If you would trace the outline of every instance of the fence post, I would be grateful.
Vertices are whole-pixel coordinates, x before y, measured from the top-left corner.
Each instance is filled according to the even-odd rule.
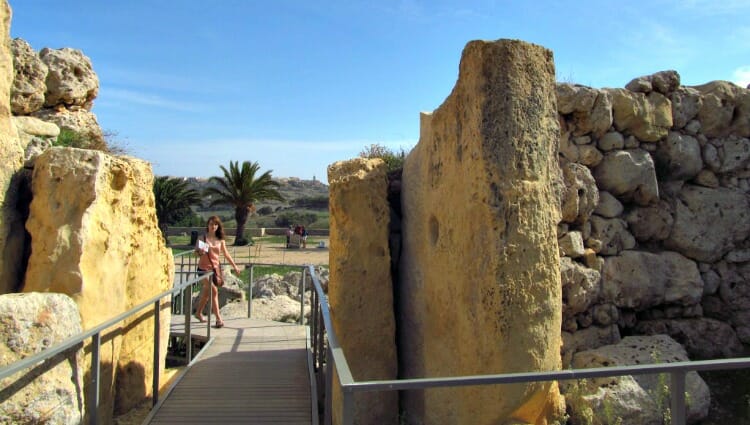
[[[672,372],[671,373],[671,381],[670,385],[671,399],[671,425],[686,425],[685,385],[686,372],[682,370],[677,370]]]
[[[192,335],[191,337],[192,329],[192,325],[191,321],[192,315],[192,289],[193,285],[191,284],[183,288],[183,293],[186,299],[185,327],[186,356],[186,364],[189,364],[192,360]]]
[[[329,345],[327,350],[326,357],[326,379],[325,398],[324,421],[325,425],[332,425],[332,415],[333,411],[332,407],[332,392],[333,374],[335,367],[333,364],[333,360],[332,351]]]
[[[96,425],[98,422],[98,410],[100,398],[100,379],[101,375],[100,370],[100,354],[101,336],[99,332],[92,335],[91,350],[92,355],[91,362],[91,378],[93,394],[90,395],[88,408],[89,412],[89,424]]]
[[[159,393],[159,376],[160,354],[160,300],[156,300],[154,303],[154,341],[153,364],[153,373],[152,390],[153,394],[152,399],[153,407],[158,403]]]
[[[304,325],[304,300],[305,284],[306,270],[303,265],[301,275],[299,291],[300,299],[300,312],[299,325]]]
[[[252,308],[253,285],[253,278],[254,266],[251,262],[250,267],[250,274],[248,288],[248,311],[247,309],[248,318],[251,318]]]

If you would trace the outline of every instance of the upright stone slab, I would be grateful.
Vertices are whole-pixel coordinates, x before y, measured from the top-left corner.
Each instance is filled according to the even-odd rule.
[[[398,292],[399,364],[401,378],[418,378],[551,370],[560,369],[561,323],[561,289],[556,227],[561,218],[558,189],[561,177],[557,159],[559,137],[552,52],[542,47],[510,39],[493,42],[471,41],[462,54],[458,81],[450,96],[432,115],[423,114],[420,141],[407,158],[402,177],[403,241]],[[555,382],[496,386],[478,386],[405,392],[401,405],[408,424],[477,424],[522,423],[543,424],[560,414],[564,408]]]
[[[13,61],[10,46],[10,30],[11,10],[6,0],[0,0],[0,48],[0,294],[15,292],[19,283],[18,277],[23,274],[20,266],[24,235],[22,218],[16,209],[18,199],[19,173],[23,165],[24,152],[11,119],[10,100],[10,95],[13,78]]]
[[[165,246],[157,225],[152,187],[153,177],[149,163],[132,158],[111,156],[98,151],[69,148],[50,148],[36,159],[32,183],[33,198],[26,227],[32,238],[32,251],[25,279],[24,291],[57,292],[70,295],[78,304],[84,329],[90,329],[172,286],[173,264],[171,253]],[[101,423],[110,423],[113,411],[125,411],[151,394],[153,331],[153,311],[147,308],[142,313],[102,333],[102,371],[99,419]],[[164,363],[170,316],[166,298],[162,307],[160,365]],[[114,379],[115,369],[119,375]]]
[[[333,163],[328,169],[330,217],[330,275],[328,296],[332,312],[333,327],[347,359],[353,378],[359,380],[395,379],[397,371],[392,283],[390,269],[390,256],[388,243],[390,212],[386,198],[388,185],[385,166],[381,159],[358,159]],[[398,401],[396,392],[361,393],[356,396],[355,424],[394,424],[398,422]],[[342,396],[338,382],[338,376],[334,376],[334,424],[342,423],[341,408]]]

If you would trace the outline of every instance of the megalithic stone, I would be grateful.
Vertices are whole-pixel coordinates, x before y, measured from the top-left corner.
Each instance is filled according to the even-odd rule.
[[[559,138],[555,91],[555,76],[552,52],[540,46],[514,40],[499,40],[494,42],[472,41],[464,48],[456,87],[440,107],[431,114],[422,115],[420,141],[406,159],[402,177],[403,239],[398,290],[399,364],[401,378],[439,377],[551,370],[560,369],[561,290],[556,225],[560,221],[558,148]],[[564,412],[556,383],[536,383],[406,391],[401,402],[402,414],[410,424],[490,424],[523,423],[544,424]]]
[[[357,381],[395,379],[397,375],[395,325],[388,239],[389,233],[390,209],[386,198],[388,184],[385,165],[382,160],[358,158],[331,164],[328,169],[330,217],[330,270],[328,295],[334,330],[343,349],[353,378]],[[358,393],[355,398],[354,424],[396,424],[398,420],[398,397],[395,391],[386,392]],[[337,375],[333,377],[334,424],[342,424],[342,396]]]

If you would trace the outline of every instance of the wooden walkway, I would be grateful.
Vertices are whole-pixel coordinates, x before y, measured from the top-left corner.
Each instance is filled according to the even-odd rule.
[[[215,340],[201,355],[162,402],[149,423],[156,424],[307,424],[311,424],[311,386],[307,363],[306,338],[306,328],[297,325],[253,319],[225,319],[225,325],[222,329],[211,328],[211,336]],[[172,316],[172,333],[184,333],[184,316]],[[191,325],[193,334],[206,336],[206,326],[193,318]]]

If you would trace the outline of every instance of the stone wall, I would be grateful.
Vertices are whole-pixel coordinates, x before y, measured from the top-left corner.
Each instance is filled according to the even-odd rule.
[[[563,200],[563,219],[557,229],[562,257],[564,366],[569,364],[574,352],[618,342],[622,334],[666,334],[683,344],[692,359],[738,356],[750,341],[750,239],[750,90],[720,80],[696,87],[682,86],[676,71],[666,71],[634,79],[623,89],[597,89],[571,84],[558,84],[557,91],[561,136],[560,156],[567,186]]]
[[[400,180],[391,182],[391,189],[401,187],[401,197],[391,194],[391,255],[393,259],[400,377],[463,375],[576,367],[589,358],[611,353],[624,365],[628,344],[618,344],[626,335],[642,335],[645,356],[655,361],[674,361],[659,349],[671,345],[670,338],[682,345],[690,359],[742,356],[750,345],[750,128],[750,90],[720,80],[695,87],[682,86],[675,70],[637,78],[622,89],[596,89],[573,84],[557,83],[548,103],[545,88],[552,86],[543,74],[553,64],[532,48],[497,53],[498,46],[521,46],[503,42],[495,44],[469,43],[462,59],[459,81],[448,99],[433,114],[422,114],[420,142],[409,155]],[[401,416],[408,423],[486,423],[513,416],[532,423],[543,423],[557,404],[556,389],[535,387],[522,396],[515,389],[491,390],[466,389],[405,393],[401,397]],[[647,391],[650,384],[626,378],[610,389],[594,388],[599,399]],[[705,384],[697,378],[689,390],[696,401],[689,412],[692,422],[705,416],[710,401]],[[546,261],[559,256],[559,271]],[[626,404],[613,406],[627,416]],[[348,242],[366,247],[368,239]],[[556,181],[555,157],[562,178]],[[661,414],[655,410],[637,421]],[[562,345],[555,328],[561,325]]]

